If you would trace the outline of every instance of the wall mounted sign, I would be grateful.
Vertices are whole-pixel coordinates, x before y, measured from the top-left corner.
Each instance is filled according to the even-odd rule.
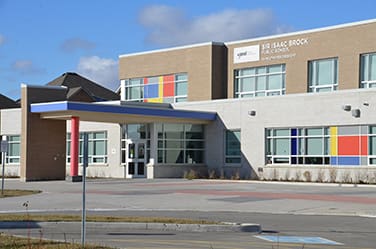
[[[241,63],[248,62],[259,61],[260,57],[260,46],[258,45],[252,45],[254,46],[250,46],[237,48],[234,49],[234,63]]]

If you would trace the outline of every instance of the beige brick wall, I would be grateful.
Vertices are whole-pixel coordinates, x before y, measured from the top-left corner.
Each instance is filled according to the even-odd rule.
[[[65,180],[66,128],[66,120],[46,120],[40,119],[39,114],[34,114],[30,112],[30,104],[33,103],[64,100],[65,96],[65,89],[40,88],[28,87],[22,87],[21,94],[21,117],[22,121],[21,128],[21,163],[20,176],[22,181],[47,180]]]
[[[213,53],[215,58],[223,59],[225,51],[223,45],[214,45],[210,43],[201,45],[171,49],[125,56],[120,56],[119,61],[119,78],[123,79],[143,77],[158,76],[177,73],[188,73],[188,101],[208,100],[224,96],[224,89],[220,87],[226,81],[221,78],[223,74],[223,61],[219,62],[213,62]],[[220,69],[220,74],[215,71]]]
[[[358,25],[350,25],[341,28],[329,29],[313,32],[299,32],[294,35],[285,35],[270,39],[264,39],[233,43],[227,44],[228,50],[228,97],[232,98],[234,94],[234,70],[242,68],[253,67],[277,64],[286,64],[286,93],[303,93],[307,92],[308,86],[308,61],[327,58],[338,57],[338,64],[339,74],[338,81],[339,85],[338,90],[359,88],[360,55],[364,53],[376,52],[376,45],[375,41],[376,35],[376,22],[371,22]],[[244,47],[252,45],[260,45],[260,60],[255,62],[239,63],[235,64],[233,59],[234,53],[234,48]],[[294,40],[307,40],[307,44],[291,46],[287,45],[288,51],[284,51],[271,54],[265,54],[267,49],[262,50],[263,46],[267,47],[268,43],[270,46],[277,45],[292,44]],[[276,58],[271,56],[292,56],[289,58]]]

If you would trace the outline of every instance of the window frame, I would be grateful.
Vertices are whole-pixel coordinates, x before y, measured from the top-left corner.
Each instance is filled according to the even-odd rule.
[[[375,139],[376,141],[376,125],[369,125],[368,132],[368,165],[373,167],[376,166],[376,153],[374,155],[372,152],[372,140]],[[372,132],[372,129],[375,129],[375,132]],[[376,152],[376,148],[375,151]]]
[[[10,134],[6,135],[3,135],[2,137],[4,137],[5,136],[8,144],[8,147],[5,159],[5,164],[8,165],[20,165],[21,153],[21,135],[15,134],[8,135]],[[18,154],[10,155],[12,148],[10,148],[14,145],[18,145]],[[18,140],[12,141],[10,141],[10,137],[17,138],[18,138]],[[0,163],[2,163],[3,158],[1,154],[0,157]]]
[[[273,65],[269,65],[253,67],[241,68],[234,70],[234,98],[260,97],[267,96],[282,95],[286,95],[286,64],[275,64]],[[281,87],[276,89],[270,89],[270,78],[273,76],[282,76],[282,82],[280,82]],[[253,90],[243,91],[243,84],[244,79],[249,79],[254,81],[253,86]],[[262,77],[265,80],[263,88],[259,88],[259,82]],[[279,66],[281,70],[276,72],[270,72],[271,69]],[[254,72],[252,73],[241,76],[242,72],[246,72],[248,70]]]
[[[79,133],[79,165],[82,166],[83,164],[83,134],[86,133],[88,134],[88,145],[89,149],[88,153],[88,166],[104,165],[108,165],[108,132],[106,131],[84,131]],[[94,147],[96,141],[104,141],[104,154],[100,154],[96,155],[90,153],[90,143],[92,143],[94,149],[95,145]],[[71,154],[70,148],[71,144],[71,134],[70,131],[67,135],[66,143],[67,149],[66,160],[66,164],[70,164]],[[104,133],[104,138],[90,138],[91,133],[92,134],[97,134],[100,133]],[[104,162],[96,162],[92,159],[101,159],[102,157],[103,161]]]
[[[237,166],[241,165],[242,161],[241,141],[241,129],[227,129],[229,130],[224,130],[224,162],[226,166]],[[229,150],[230,151],[228,140],[228,134],[232,132],[233,136],[238,137],[239,141],[238,142],[238,155],[236,154],[228,154]],[[231,161],[235,159],[235,163]],[[234,133],[239,133],[238,136]],[[230,150],[235,151],[236,150],[232,149]]]
[[[359,87],[362,88],[376,88],[376,78],[374,79],[370,79],[372,71],[372,64],[370,67],[371,61],[372,63],[371,57],[376,57],[376,52],[370,52],[372,53],[368,53],[362,54],[360,56],[360,73],[359,78],[360,76],[359,83],[360,84]],[[365,59],[366,61],[367,59],[367,63],[363,64]],[[373,73],[376,75],[376,72]],[[367,75],[365,78],[364,75]]]
[[[160,100],[164,103],[171,103],[184,102],[188,101],[188,93],[189,89],[188,73],[184,72],[180,72],[182,73],[177,73],[169,75],[150,76],[139,78],[134,78],[122,79],[125,83],[125,101],[136,102],[146,102],[150,99],[155,99]],[[146,98],[145,96],[149,96],[146,91],[148,91],[146,86],[157,86],[160,95],[162,91],[162,95],[154,98],[150,97]],[[169,96],[163,96],[163,90],[166,85],[174,83],[173,95]],[[173,76],[173,81],[162,81],[163,83],[155,81],[155,78],[160,78],[160,77],[164,78],[164,76]],[[178,86],[185,84],[186,86],[186,93],[177,94]],[[138,97],[132,97],[132,90],[134,89],[139,92]],[[137,81],[139,82],[136,85],[131,83]],[[149,84],[149,79],[154,79],[150,82]],[[146,78],[148,83],[146,83]]]
[[[205,126],[197,124],[189,124],[167,123],[159,123],[157,129],[157,163],[163,165],[163,164],[176,165],[182,165],[186,164],[195,165],[201,165],[205,163],[205,153],[206,149],[205,144]],[[165,125],[179,125],[177,127],[182,129],[180,131],[176,131],[177,135],[176,137],[167,137],[166,132]],[[201,138],[188,138],[187,134],[189,133],[188,126],[200,126],[200,134]],[[167,160],[167,153],[174,151],[178,153],[183,153],[181,161],[169,162]],[[200,160],[195,162],[193,157],[189,157],[190,153],[201,153]],[[189,147],[194,143],[199,144],[203,146],[195,147]],[[169,148],[168,144],[174,144],[179,145],[180,143],[180,147],[173,146]],[[190,158],[193,161],[189,161]]]
[[[265,128],[265,164],[268,165],[295,165],[293,166],[302,165],[330,165],[330,140],[329,127],[325,126],[320,127],[304,127],[282,128]],[[288,139],[288,154],[276,154],[275,147],[276,141],[280,139]],[[309,139],[320,139],[321,147],[321,153],[313,154],[308,153]],[[287,130],[287,134],[278,136],[277,131]],[[308,133],[313,130],[320,130],[320,134],[310,134]]]
[[[312,60],[308,61],[308,92],[316,93],[323,92],[329,92],[336,91],[338,88],[338,78],[339,68],[338,57],[330,57],[332,58],[328,58]],[[331,61],[333,69],[331,83],[325,84],[320,84],[319,79],[320,72],[319,67],[319,63],[325,62],[327,61]],[[322,89],[327,89],[330,91],[321,91],[319,90],[324,90]]]

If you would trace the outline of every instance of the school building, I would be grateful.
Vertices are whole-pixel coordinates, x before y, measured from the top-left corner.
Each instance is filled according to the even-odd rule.
[[[88,177],[146,178],[182,177],[189,172],[205,177],[282,180],[324,181],[333,182],[376,182],[376,20],[358,22],[311,30],[225,43],[212,42],[124,55],[119,55],[119,74],[120,86],[118,92],[114,93],[74,73],[66,73],[46,86],[35,86],[23,85],[20,107],[0,98],[1,109],[0,132],[9,142],[6,170],[8,175],[19,175],[23,181],[57,179],[78,176],[82,169],[82,138],[84,133],[88,133],[89,155]]]

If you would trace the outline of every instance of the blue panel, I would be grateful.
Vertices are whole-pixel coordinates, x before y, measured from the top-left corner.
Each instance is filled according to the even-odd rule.
[[[338,242],[319,237],[312,237],[292,236],[267,236],[261,235],[263,236],[255,236],[255,237],[268,241],[278,243],[291,243],[308,244],[312,244],[331,245],[342,245],[344,244]]]
[[[360,157],[343,156],[339,156],[338,159],[338,165],[360,165]]]
[[[297,155],[297,138],[291,138],[291,155]]]
[[[338,157],[330,157],[330,164],[333,165],[337,165],[338,161]]]
[[[295,128],[296,129],[291,129],[291,136],[297,136],[297,129]]]
[[[64,111],[68,110],[68,101],[61,101],[59,102],[40,103],[31,104],[30,111],[30,112],[35,113],[42,113],[58,111]]]
[[[156,98],[160,97],[158,95],[158,84],[146,84],[148,85],[144,85],[144,98]]]

